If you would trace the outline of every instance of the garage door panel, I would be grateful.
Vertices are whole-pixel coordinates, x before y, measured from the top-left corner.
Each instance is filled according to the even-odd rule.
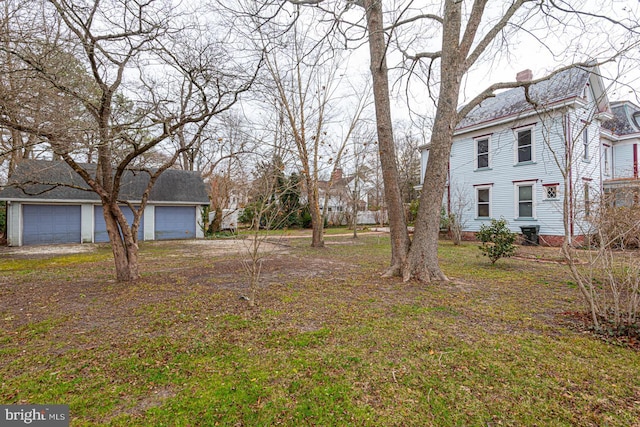
[[[195,207],[191,206],[156,206],[155,211],[155,240],[180,239],[190,239],[196,237]]]
[[[106,223],[104,217],[102,206],[94,206],[94,243],[110,242],[106,228]],[[128,206],[120,206],[130,226],[133,221],[134,213]],[[140,221],[140,225],[138,231],[138,240],[142,242],[144,234],[144,215]]]
[[[77,243],[81,243],[81,207],[78,205],[71,206],[63,205],[23,205],[23,245],[48,244]]]

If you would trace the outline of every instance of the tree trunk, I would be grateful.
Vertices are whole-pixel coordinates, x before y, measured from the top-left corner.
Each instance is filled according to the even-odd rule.
[[[399,185],[399,181],[393,137],[388,84],[388,72],[386,60],[386,43],[383,22],[382,8],[379,0],[364,0],[369,37],[369,43],[372,78],[377,127],[379,154],[383,177],[385,198],[388,210],[392,252],[391,266],[384,276],[400,275],[405,264],[410,244]]]
[[[439,105],[445,102],[451,102],[455,105],[455,96],[446,96],[445,85],[443,84],[438,107],[438,113],[435,120],[429,155],[417,217],[415,223],[415,228],[413,240],[406,267],[403,273],[404,281],[413,278],[425,283],[433,281],[447,281],[448,279],[440,269],[437,255],[439,234],[440,216],[443,196],[446,185],[448,165],[452,142],[450,126],[455,126],[456,109],[449,110]],[[457,91],[452,91],[451,94],[457,94]]]
[[[111,244],[116,270],[117,282],[125,282],[137,280],[140,276],[139,271],[138,255],[137,230],[133,233],[120,209],[117,205],[103,204],[103,212],[107,230]]]
[[[311,217],[312,227],[312,241],[311,246],[317,248],[324,247],[323,233],[324,227],[324,218],[320,211],[319,205],[318,194],[312,186],[311,180],[307,179],[307,195],[309,203],[309,209]]]
[[[464,71],[463,56],[459,49],[461,8],[458,2],[446,2],[441,61],[441,82],[428,159],[418,213],[416,221],[413,241],[406,266],[403,272],[404,281],[414,278],[425,283],[433,281],[449,281],[439,267],[438,256],[439,223],[443,196],[446,186],[450,153],[454,132],[458,122],[457,104],[461,78]]]
[[[214,217],[209,227],[210,232],[212,233],[216,233],[221,231],[221,229],[223,218],[223,211],[221,207],[217,205],[214,211]]]

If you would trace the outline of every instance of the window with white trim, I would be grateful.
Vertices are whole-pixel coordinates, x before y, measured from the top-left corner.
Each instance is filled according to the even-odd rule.
[[[529,181],[529,182],[516,183],[515,186],[516,212],[516,218],[535,218],[535,213],[534,209],[535,201],[535,187],[534,182]]]
[[[533,128],[527,128],[525,129],[521,129],[516,131],[516,163],[525,163],[534,161],[534,149],[533,132]]]
[[[558,184],[555,184],[551,185],[546,185],[542,188],[544,188],[544,196],[546,200],[557,200],[559,197],[559,186]]]
[[[482,186],[480,187],[476,187],[476,218],[490,218],[491,214],[491,208],[490,204],[491,196],[491,186]]]
[[[585,217],[590,217],[591,204],[590,195],[590,187],[588,182],[584,182],[584,209]]]
[[[603,173],[606,175],[610,175],[610,147],[608,146],[603,146]]]
[[[476,153],[476,169],[489,168],[490,166],[489,149],[490,151],[490,141],[488,137],[484,137],[486,138],[475,139]]]

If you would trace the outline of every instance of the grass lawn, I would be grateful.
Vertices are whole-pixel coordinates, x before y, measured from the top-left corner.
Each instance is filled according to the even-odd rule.
[[[0,253],[0,403],[70,404],[72,426],[110,425],[115,426],[499,426],[640,426],[640,352],[604,342],[588,333],[572,313],[584,310],[581,297],[562,266],[538,259],[555,255],[552,249],[538,249],[526,259],[500,260],[492,267],[473,243],[457,247],[442,241],[440,259],[451,284],[426,286],[379,277],[390,258],[389,238],[365,234],[355,241],[347,237],[331,236],[325,249],[312,250],[306,238],[292,239],[265,259],[257,306],[252,309],[240,297],[248,287],[236,254],[211,250],[205,242],[161,242],[141,244],[143,279],[133,284],[115,283],[109,247],[82,254],[31,256]]]

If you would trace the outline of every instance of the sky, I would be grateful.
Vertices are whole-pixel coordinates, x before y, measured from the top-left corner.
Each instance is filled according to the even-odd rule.
[[[538,11],[531,14],[524,25],[528,31],[520,30],[511,34],[503,46],[492,48],[465,77],[459,102],[461,106],[493,83],[514,81],[517,72],[527,69],[532,70],[534,79],[540,78],[561,67],[592,58],[600,59],[612,56],[612,51],[630,42],[629,32],[612,23],[587,15],[578,17],[574,14],[556,16],[557,20],[545,19],[544,15]],[[611,83],[608,93],[610,100],[631,100],[640,106],[640,47],[636,46],[629,54],[634,58],[618,60],[600,67],[606,83]],[[640,18],[640,0],[570,0],[589,13],[602,15],[625,22]],[[424,95],[424,87],[416,87],[409,96],[412,107],[427,114],[433,114],[433,106]],[[405,99],[396,100],[394,111],[395,119],[403,119],[408,113],[404,86],[395,84],[396,93]],[[434,44],[428,49],[424,47],[429,41],[427,37],[417,38],[407,47],[416,51],[438,49],[440,42],[438,36],[432,37]],[[491,25],[502,13],[501,9],[508,2],[492,1],[486,15],[487,25]],[[398,59],[398,53],[389,55],[390,68]],[[368,51],[358,54],[362,61],[368,61]]]

